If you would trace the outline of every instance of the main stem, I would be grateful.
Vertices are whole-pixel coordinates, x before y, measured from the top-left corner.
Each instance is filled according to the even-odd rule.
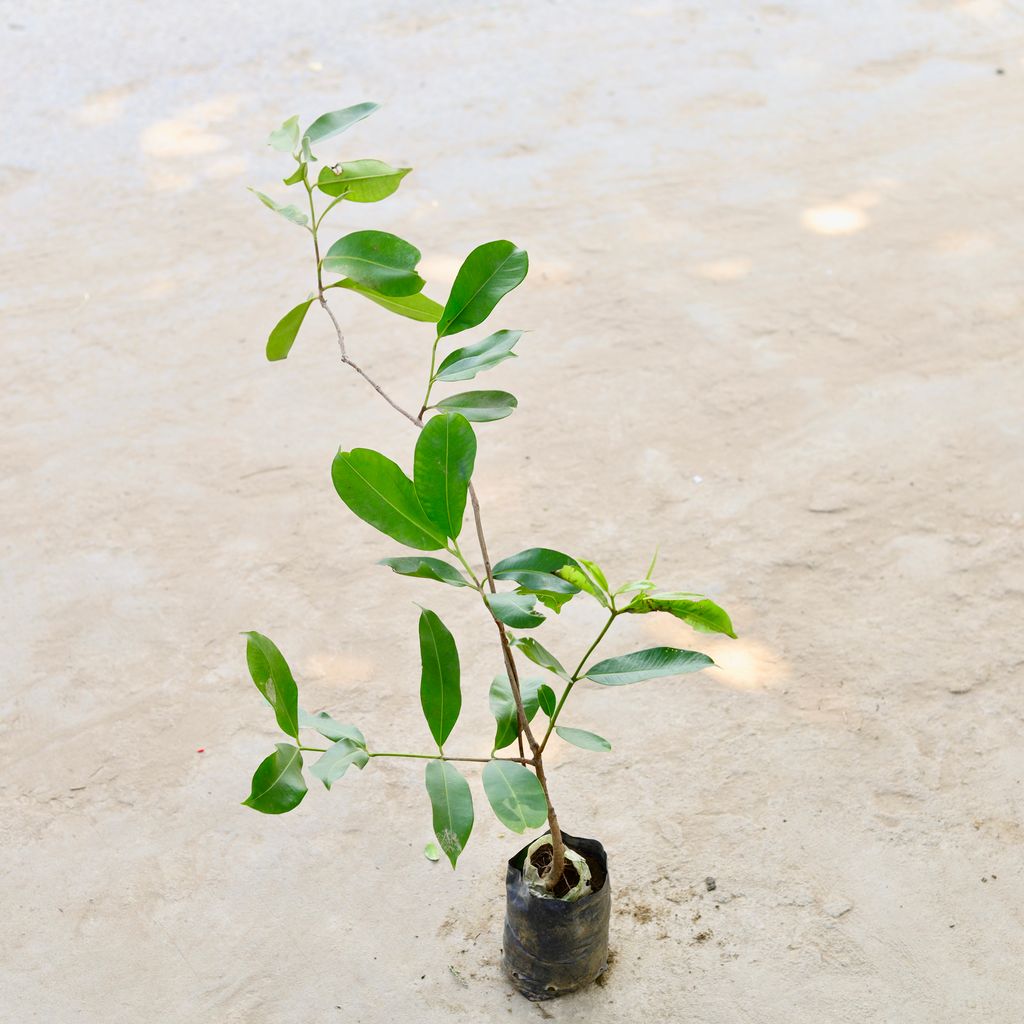
[[[531,729],[523,703],[518,672],[504,625],[494,614],[481,590],[481,595],[496,627],[517,713],[519,728],[518,732],[519,760],[532,765],[546,801],[548,822],[552,843],[552,865],[544,881],[550,892],[562,878],[565,862],[565,845],[550,794],[542,757],[543,746],[538,742]],[[342,362],[354,370],[396,411],[418,428],[424,426],[422,417],[429,399],[429,389],[419,416],[414,415],[399,405],[364,371],[348,357],[343,332],[325,297],[322,279],[320,255],[312,190],[307,183],[313,227],[312,231],[317,270],[318,297],[320,304],[330,317],[335,329]],[[477,536],[490,593],[496,592],[482,521],[479,499],[471,482],[469,492]],[[525,759],[524,736],[532,756],[530,760]],[[432,364],[436,355],[436,340]]]

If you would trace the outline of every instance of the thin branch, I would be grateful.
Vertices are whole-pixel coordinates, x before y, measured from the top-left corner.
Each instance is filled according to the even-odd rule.
[[[492,760],[515,762],[532,766],[533,761],[519,758],[497,757],[463,757],[434,754],[402,753],[392,752],[375,752],[368,755],[372,757],[384,757],[405,758],[462,762],[487,763]]]

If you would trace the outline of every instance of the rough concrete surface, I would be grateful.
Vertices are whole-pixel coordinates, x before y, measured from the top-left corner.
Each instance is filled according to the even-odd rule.
[[[570,1022],[1014,1024],[1024,1018],[1021,745],[1024,632],[1021,284],[1024,11],[1011,2],[695,3],[63,3],[2,4],[3,409],[1,1019],[13,1022]],[[702,647],[721,662],[718,670],[621,689],[580,687],[570,722],[609,737],[611,755],[552,746],[552,792],[569,831],[601,837],[612,857],[614,962],[604,985],[541,1007],[515,997],[499,973],[503,862],[521,843],[490,816],[476,775],[477,825],[457,872],[423,858],[430,817],[418,765],[377,763],[276,819],[241,808],[252,771],[276,738],[271,714],[246,677],[240,631],[257,628],[277,640],[295,668],[304,704],[358,723],[376,745],[421,748],[415,601],[428,601],[457,630],[467,699],[453,749],[487,748],[486,686],[499,667],[490,630],[471,594],[394,576],[373,563],[399,548],[353,518],[333,494],[327,470],[337,445],[379,447],[408,465],[413,432],[338,362],[328,320],[314,308],[289,361],[270,366],[261,352],[270,325],[310,290],[308,237],[257,204],[246,183],[285,195],[265,133],[292,112],[304,117],[371,98],[385,108],[331,146],[331,159],[376,157],[416,168],[389,202],[344,210],[336,229],[389,228],[421,246],[428,293],[443,297],[462,256],[484,239],[511,237],[531,252],[531,277],[503,305],[493,325],[529,328],[516,359],[480,381],[521,397],[512,419],[479,428],[478,485],[495,556],[540,543],[598,559],[617,581],[641,575],[657,543],[663,584],[708,593],[730,609],[741,639],[700,638],[676,620],[623,622],[602,648],[610,654],[659,643]],[[410,406],[420,395],[431,332],[344,294],[335,302],[354,355]],[[543,628],[545,642],[572,662],[600,617],[580,600]]]

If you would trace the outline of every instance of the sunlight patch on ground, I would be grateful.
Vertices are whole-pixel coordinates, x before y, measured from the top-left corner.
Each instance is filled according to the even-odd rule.
[[[694,272],[699,276],[715,282],[728,282],[742,279],[748,275],[752,267],[751,260],[744,258],[727,258],[707,262],[696,265]]]

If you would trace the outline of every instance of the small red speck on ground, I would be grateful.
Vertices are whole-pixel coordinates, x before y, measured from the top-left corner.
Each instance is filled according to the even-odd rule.
[[[198,748],[196,752],[201,754],[205,752],[205,748]]]

